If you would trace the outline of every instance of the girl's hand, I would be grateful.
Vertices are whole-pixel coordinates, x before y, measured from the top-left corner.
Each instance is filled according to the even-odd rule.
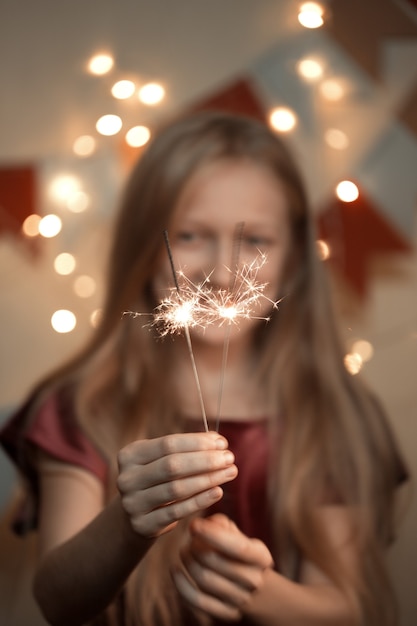
[[[220,619],[234,621],[240,619],[254,592],[262,587],[266,570],[273,567],[273,559],[268,549],[261,540],[248,538],[225,515],[218,514],[205,519],[196,518],[190,524],[190,539],[188,544],[182,551],[183,570],[173,571],[173,577],[178,591],[192,606]]]
[[[220,485],[234,479],[237,474],[233,453],[227,449],[228,444],[225,438],[214,432],[207,433],[192,433],[168,435],[160,438],[132,442],[120,451],[118,456],[119,472],[117,484],[121,497],[123,507],[135,532],[144,537],[155,537],[173,528],[179,520],[189,515],[202,511],[220,499],[223,494]]]

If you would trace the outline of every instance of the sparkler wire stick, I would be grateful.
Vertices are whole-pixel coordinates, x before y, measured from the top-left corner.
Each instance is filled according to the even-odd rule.
[[[226,328],[223,346],[221,372],[219,386],[215,431],[219,433],[221,408],[223,394],[224,382],[230,341],[231,325],[231,321],[230,321]],[[244,226],[244,222],[240,222],[236,226],[233,239],[232,262],[231,264],[232,272],[230,284],[230,292],[233,292],[236,284],[238,264],[243,231]]]
[[[188,323],[184,323],[184,332],[186,340],[194,377],[196,384],[204,424],[205,431],[209,433],[209,428],[202,393],[201,386],[197,369],[194,356]],[[178,293],[180,293],[180,289],[177,277],[170,244],[167,230],[164,230],[164,235],[165,243],[174,280],[175,287]]]

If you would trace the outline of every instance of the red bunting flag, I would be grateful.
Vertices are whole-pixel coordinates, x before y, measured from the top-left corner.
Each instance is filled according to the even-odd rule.
[[[367,295],[369,286],[370,274],[370,262],[378,255],[411,252],[411,245],[371,202],[364,194],[360,193],[359,197],[353,202],[344,202],[335,197],[320,214],[318,220],[318,229],[321,238],[329,245],[330,253],[329,261],[338,273],[342,275],[354,290],[361,298]]]

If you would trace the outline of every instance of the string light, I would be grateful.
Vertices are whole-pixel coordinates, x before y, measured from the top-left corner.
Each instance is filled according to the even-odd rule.
[[[295,113],[291,109],[284,107],[277,107],[270,112],[269,118],[270,124],[272,128],[280,132],[288,132],[292,130],[296,126],[297,120]]]
[[[313,29],[318,28],[322,26],[324,22],[324,9],[322,5],[318,3],[314,2],[306,2],[301,5],[298,15],[298,20],[301,25],[306,28]]]
[[[39,234],[45,238],[52,238],[59,234],[62,228],[62,221],[57,215],[53,214],[48,214],[41,219],[39,223]]]
[[[319,88],[322,95],[326,100],[334,102],[338,101],[342,99],[345,93],[345,89],[343,85],[340,80],[334,79],[327,79],[321,83]]]
[[[74,291],[76,295],[82,298],[87,298],[91,296],[95,293],[96,289],[96,284],[95,280],[91,277],[87,275],[82,275],[77,277],[74,283]]]
[[[109,72],[113,68],[114,62],[113,57],[109,54],[104,53],[102,54],[98,54],[92,57],[88,63],[88,68],[89,72],[95,75],[103,75]]]
[[[338,150],[342,150],[346,149],[349,145],[349,140],[347,135],[339,129],[331,128],[326,131],[324,137],[325,141],[329,147]]]
[[[96,141],[92,136],[88,135],[82,135],[75,140],[73,144],[73,151],[77,156],[82,158],[87,157],[94,153],[96,146]]]
[[[87,193],[83,191],[77,191],[68,197],[67,197],[65,203],[67,207],[71,212],[75,213],[79,213],[83,212],[89,207],[90,199]]]
[[[309,58],[300,60],[297,66],[297,70],[300,76],[309,81],[314,81],[320,78],[323,74],[323,65],[317,60]]]
[[[135,126],[130,129],[126,134],[125,138],[128,145],[135,148],[140,147],[144,145],[149,141],[151,134],[149,129],[145,126]]]
[[[316,241],[317,249],[319,258],[323,261],[327,260],[330,256],[330,248],[327,242],[323,241],[325,240],[318,240]]]
[[[68,174],[59,174],[52,180],[49,186],[49,194],[51,198],[58,201],[62,201],[66,199],[73,194],[79,190],[80,186],[80,180],[76,176]]]
[[[54,261],[54,268],[57,273],[61,275],[67,275],[71,274],[74,270],[76,266],[76,259],[72,254],[65,252],[58,254]]]
[[[114,98],[119,99],[127,99],[133,95],[135,91],[136,87],[134,82],[130,80],[120,80],[113,85],[111,92]]]
[[[148,83],[141,87],[138,93],[138,97],[141,102],[147,105],[152,106],[160,103],[165,95],[165,90],[161,84],[157,83]]]
[[[117,115],[113,114],[106,114],[99,118],[96,123],[96,130],[101,134],[105,136],[110,136],[114,135],[118,133],[122,127],[122,122],[121,118]]]
[[[336,194],[339,199],[344,202],[349,203],[355,201],[359,196],[359,190],[356,184],[351,181],[345,180],[339,183],[336,188]]]
[[[24,221],[22,225],[22,231],[25,236],[30,237],[34,237],[39,235],[39,224],[41,220],[41,216],[34,214],[30,214]]]
[[[53,329],[58,333],[64,334],[70,332],[75,328],[77,321],[75,314],[71,310],[61,309],[54,312],[51,318],[51,324]]]

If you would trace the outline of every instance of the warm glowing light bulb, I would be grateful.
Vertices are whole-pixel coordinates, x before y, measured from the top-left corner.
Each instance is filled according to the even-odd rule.
[[[91,73],[97,75],[103,75],[109,72],[112,68],[114,64],[114,60],[112,56],[108,54],[97,54],[91,58],[88,64],[88,68]]]
[[[296,125],[297,119],[293,111],[287,108],[283,107],[278,107],[271,111],[269,118],[270,123],[273,128],[278,131],[283,132],[288,132],[292,130]]]
[[[102,316],[102,308],[101,310],[100,308],[93,311],[90,316],[90,323],[93,328],[97,328],[101,320]]]
[[[298,16],[298,20],[301,25],[306,28],[313,29],[318,28],[322,26],[324,22],[323,16],[324,14],[324,10],[323,6],[318,3],[314,2],[305,2],[300,8]]]
[[[77,191],[69,196],[66,200],[66,205],[69,210],[74,213],[80,213],[84,211],[89,207],[90,199],[87,193],[83,191]]]
[[[349,145],[349,140],[346,134],[342,131],[338,129],[331,128],[326,131],[324,137],[325,141],[329,147],[338,150],[342,150],[346,149]]]
[[[54,268],[57,273],[61,275],[67,275],[71,274],[74,270],[76,266],[76,261],[74,256],[69,253],[64,252],[57,255],[54,261]]]
[[[374,352],[374,348],[370,342],[366,340],[358,340],[353,343],[352,347],[351,352],[359,355],[364,362],[369,361],[372,357]]]
[[[30,237],[34,237],[39,235],[39,224],[42,217],[36,214],[30,214],[24,221],[22,225],[22,230],[25,236]]]
[[[50,184],[49,188],[49,192],[52,198],[56,200],[60,201],[64,200],[79,190],[80,182],[78,178],[72,175],[67,175],[63,174],[55,177]]]
[[[77,296],[83,298],[87,298],[93,295],[96,289],[96,284],[95,280],[91,277],[87,275],[81,275],[75,280],[74,285],[74,290]]]
[[[141,102],[147,105],[155,105],[159,103],[163,99],[165,95],[165,91],[162,85],[158,83],[147,83],[139,90],[138,95]]]
[[[341,82],[335,79],[327,79],[321,83],[320,87],[320,91],[322,95],[325,99],[333,102],[341,100],[345,93],[345,90]]]
[[[324,261],[328,259],[330,256],[330,248],[328,244],[328,243],[323,240],[320,239],[316,241],[318,255],[320,259]]]
[[[140,147],[144,145],[149,141],[151,134],[149,128],[142,126],[135,126],[129,130],[126,134],[126,142],[132,147]]]
[[[344,363],[345,367],[350,374],[355,375],[359,373],[362,368],[363,363],[362,359],[360,355],[356,353],[347,353],[344,358]]]
[[[313,59],[308,58],[300,61],[297,66],[297,70],[300,76],[301,76],[307,80],[312,81],[319,79],[323,73],[323,68],[322,64],[318,61]]]
[[[51,318],[51,324],[54,330],[59,333],[66,333],[71,332],[75,328],[76,324],[76,317],[73,312],[68,310],[62,309],[54,312]]]
[[[39,223],[39,232],[43,237],[48,238],[52,238],[56,236],[60,232],[62,228],[62,221],[57,215],[53,214],[48,214],[41,219]]]
[[[73,151],[77,156],[82,157],[86,157],[91,155],[95,151],[96,145],[96,141],[92,136],[88,135],[82,135],[75,140],[73,146]]]
[[[134,82],[130,80],[120,80],[113,85],[111,92],[114,98],[119,99],[126,99],[130,97],[134,94],[136,88]]]
[[[355,201],[359,196],[359,190],[355,183],[351,181],[345,180],[339,183],[336,188],[336,194],[338,198],[342,201],[347,203]]]
[[[96,128],[99,133],[105,136],[110,136],[114,135],[118,133],[122,127],[122,121],[120,117],[116,115],[112,114],[107,114],[100,117],[96,123]]]

